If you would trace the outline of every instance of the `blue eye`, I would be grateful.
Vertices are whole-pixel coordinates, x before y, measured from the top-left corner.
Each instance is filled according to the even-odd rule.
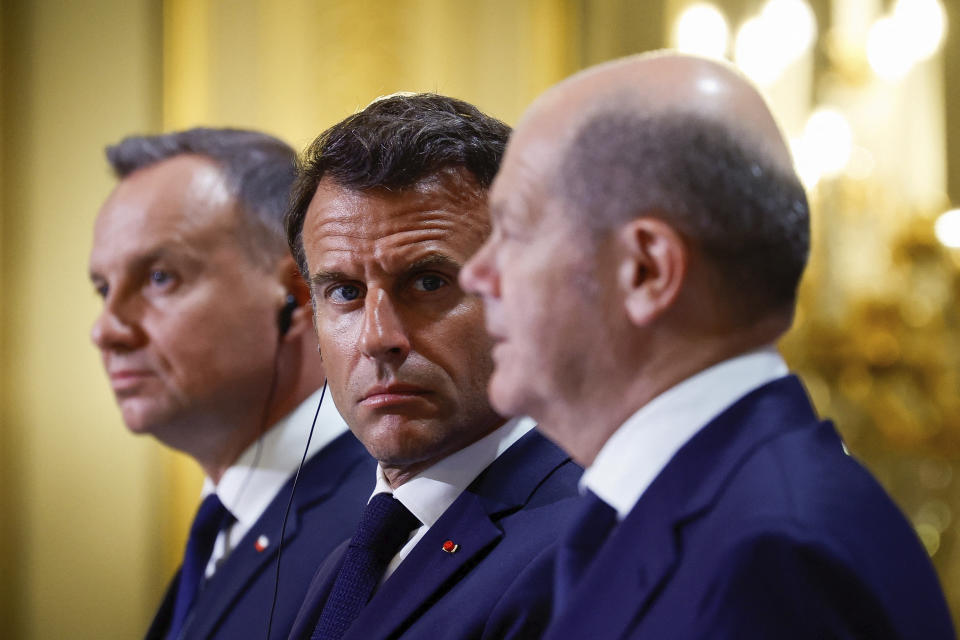
[[[428,274],[419,277],[414,280],[414,286],[417,290],[429,292],[435,291],[447,285],[447,281],[442,277],[434,274]]]
[[[171,280],[171,276],[168,272],[161,270],[152,270],[150,273],[150,278],[151,282],[157,285],[162,285],[167,283]]]
[[[328,296],[337,302],[350,302],[358,299],[361,295],[361,291],[359,287],[355,285],[338,285],[329,290]]]

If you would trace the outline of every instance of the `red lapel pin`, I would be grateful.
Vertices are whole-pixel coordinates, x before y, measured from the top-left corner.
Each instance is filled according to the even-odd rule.
[[[446,540],[442,546],[442,550],[448,553],[454,553],[459,550],[459,545],[455,543],[451,540]]]
[[[264,535],[259,536],[254,545],[257,552],[261,552],[265,550],[269,545],[269,539]]]

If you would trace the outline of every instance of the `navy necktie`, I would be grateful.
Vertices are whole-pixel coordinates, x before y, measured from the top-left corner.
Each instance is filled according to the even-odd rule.
[[[344,559],[310,640],[335,640],[341,637],[353,622],[372,596],[390,561],[409,539],[410,532],[421,524],[402,504],[387,493],[379,493],[372,498],[365,508],[356,532],[351,540],[345,554]]]
[[[202,502],[192,524],[181,569],[171,626],[167,635],[167,640],[173,640],[178,637],[204,581],[206,567],[209,562],[215,541],[220,530],[234,519],[215,493],[211,493]]]
[[[589,565],[617,523],[617,511],[589,490],[583,500],[583,506],[573,525],[564,538],[557,553],[556,570],[557,568],[555,610],[556,614],[562,611],[570,604],[572,595],[579,581],[585,573]]]

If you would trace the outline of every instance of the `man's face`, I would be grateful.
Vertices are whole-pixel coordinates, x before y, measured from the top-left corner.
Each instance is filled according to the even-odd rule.
[[[547,137],[522,136],[512,138],[501,169],[493,185],[490,202],[493,234],[464,269],[460,279],[466,290],[483,296],[487,326],[495,342],[493,353],[495,368],[489,388],[492,405],[504,415],[531,415],[540,421],[540,427],[552,438],[572,405],[585,402],[589,385],[601,382],[590,375],[598,372],[595,359],[609,341],[602,280],[609,273],[609,262],[593,240],[576,226],[563,201],[553,194],[549,177],[558,150]]]
[[[210,161],[196,156],[178,156],[139,170],[122,180],[103,207],[96,222],[90,264],[90,277],[103,302],[103,309],[92,329],[92,338],[99,350],[126,425],[136,433],[150,433],[169,443],[185,437],[204,439],[197,425],[226,419],[250,408],[250,402],[262,402],[272,371],[276,340],[275,314],[283,294],[281,282],[261,266],[257,266],[238,241],[239,214],[226,190],[220,173]]]
[[[356,435],[385,468],[423,468],[475,441],[503,422],[490,408],[484,392],[492,367],[480,300],[462,292],[457,279],[462,264],[477,250],[488,232],[487,204],[471,183],[458,175],[446,175],[399,192],[355,192],[341,188],[328,179],[322,180],[308,209],[302,235],[315,311],[315,323],[325,366],[336,405]]]

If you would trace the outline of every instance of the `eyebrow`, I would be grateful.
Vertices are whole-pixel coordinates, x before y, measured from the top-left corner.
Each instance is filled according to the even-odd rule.
[[[458,272],[462,267],[461,263],[451,257],[441,253],[432,252],[420,258],[409,265],[404,269],[404,273],[411,273],[430,268],[447,268]],[[355,278],[342,271],[334,270],[319,270],[310,276],[309,281],[311,290],[329,282],[355,280]]]
[[[202,262],[192,250],[188,250],[184,247],[180,246],[173,247],[161,245],[151,249],[141,255],[137,256],[131,261],[130,266],[132,271],[143,269],[152,263],[165,258],[176,258],[185,260],[193,263],[198,262]],[[89,277],[92,282],[99,280],[104,280],[105,278],[99,271],[92,269],[89,272]]]
[[[346,273],[339,271],[333,271],[321,270],[309,276],[309,282],[311,290],[315,289],[324,283],[329,282],[343,280],[352,280]]]
[[[412,272],[431,267],[444,267],[459,271],[462,267],[461,263],[446,255],[441,253],[431,253],[412,263],[405,271]]]

